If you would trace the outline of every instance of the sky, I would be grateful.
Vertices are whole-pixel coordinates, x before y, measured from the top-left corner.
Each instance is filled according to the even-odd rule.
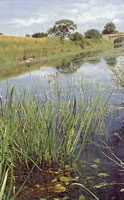
[[[38,32],[44,32],[54,25],[55,22],[61,19],[71,19],[77,24],[79,32],[83,33],[87,30],[93,28],[98,29],[102,31],[106,23],[111,22],[115,23],[116,26],[119,31],[124,31],[124,0],[0,0],[0,32],[9,35],[18,35],[22,36],[28,34],[32,34]]]

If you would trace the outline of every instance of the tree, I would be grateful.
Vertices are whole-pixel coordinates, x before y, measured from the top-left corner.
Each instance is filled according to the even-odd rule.
[[[114,23],[110,22],[111,23],[107,23],[104,27],[104,29],[102,33],[105,34],[111,34],[117,32],[115,29],[116,29],[116,27]]]
[[[42,33],[38,32],[40,33],[35,33],[31,36],[34,38],[40,38],[47,37],[49,35],[47,33],[41,32]]]
[[[67,19],[64,19],[57,21],[53,27],[48,30],[48,35],[54,35],[55,37],[59,37],[62,42],[66,37],[69,38],[69,37],[73,30],[74,31],[76,28],[77,30],[77,25],[71,20]]]
[[[89,29],[91,30],[87,30],[85,33],[85,37],[89,39],[100,39],[102,36],[100,32],[96,29]]]
[[[75,32],[75,33],[70,34],[69,38],[70,40],[75,42],[79,41],[84,40],[84,36],[80,33],[79,32]]]

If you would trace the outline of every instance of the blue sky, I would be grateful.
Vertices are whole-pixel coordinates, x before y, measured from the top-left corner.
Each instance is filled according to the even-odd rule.
[[[124,0],[66,0],[0,0],[0,32],[10,35],[19,35],[32,34],[38,32],[47,31],[49,27],[51,27],[57,20],[62,19],[70,19],[74,21],[78,26],[78,30],[83,33],[88,29],[93,28],[100,29],[98,30],[103,30],[104,26],[107,22],[111,22],[111,21],[115,23],[118,30],[124,31]]]

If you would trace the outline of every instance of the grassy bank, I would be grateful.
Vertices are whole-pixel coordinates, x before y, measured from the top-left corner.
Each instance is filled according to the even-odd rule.
[[[85,39],[83,47],[78,43],[78,44],[68,40],[65,40],[63,44],[58,38],[47,38],[39,39],[24,37],[4,36],[0,36],[0,71],[1,71],[0,75],[0,79],[8,78],[9,77],[32,70],[32,69],[37,68],[43,65],[49,66],[53,63],[57,62],[57,61],[61,62],[62,59],[66,57],[71,57],[82,52],[86,54],[90,52],[94,52],[99,53],[97,52],[103,51],[113,46],[111,42],[100,40],[101,41],[93,40],[89,40]],[[29,63],[27,62],[29,59]]]

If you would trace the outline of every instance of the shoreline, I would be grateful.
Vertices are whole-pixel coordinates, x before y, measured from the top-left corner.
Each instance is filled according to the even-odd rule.
[[[59,39],[55,38],[48,38],[38,39],[22,37],[0,36],[0,40],[2,44],[0,48],[1,58],[0,68],[1,72],[0,79],[1,81],[18,75],[21,74],[32,71],[32,70],[40,68],[42,66],[52,66],[57,64],[58,63],[62,62],[63,59],[68,60],[81,54],[85,56],[87,56],[90,54],[100,53],[108,49],[113,48],[113,43],[111,42],[106,41],[102,40],[87,40],[86,38],[86,43],[84,48],[83,49],[79,43],[77,44],[68,40],[65,40],[63,45]]]

